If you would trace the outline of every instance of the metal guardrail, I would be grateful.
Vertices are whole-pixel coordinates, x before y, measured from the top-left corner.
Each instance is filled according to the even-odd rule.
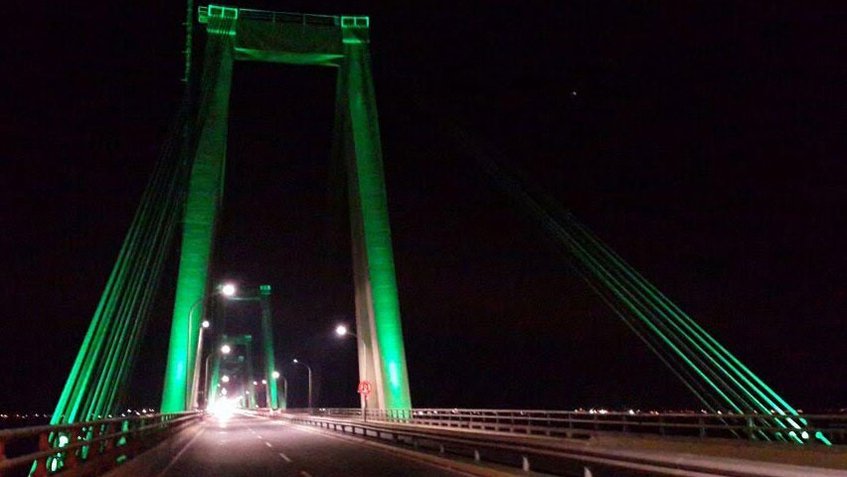
[[[376,420],[365,421],[355,415],[328,417],[322,409],[324,415],[283,413],[273,417],[285,419],[295,424],[306,425],[363,438],[384,445],[446,457],[462,457],[477,462],[485,462],[558,475],[646,475],[688,477],[724,476],[743,477],[794,477],[801,475],[808,477],[840,477],[845,475],[844,470],[819,465],[816,458],[819,454],[826,454],[834,449],[821,446],[816,449],[782,444],[787,449],[810,451],[814,454],[806,457],[805,463],[783,463],[764,460],[746,460],[737,455],[737,450],[725,455],[700,455],[690,452],[668,451],[661,448],[630,448],[616,444],[595,445],[588,441],[556,439],[507,433],[500,433],[435,426],[409,425],[411,420],[392,417],[391,422]],[[838,449],[840,456],[844,450]]]
[[[0,430],[0,477],[23,476],[32,471],[32,476],[39,477],[56,474],[71,476],[99,474],[131,458],[141,451],[151,447],[184,426],[201,418],[204,414],[197,412],[171,414],[152,414],[59,425],[50,425],[4,430]]]
[[[786,416],[755,414],[728,414],[581,411],[467,409],[418,408],[410,410],[368,410],[365,420],[380,422],[400,422],[429,426],[477,429],[487,431],[574,438],[584,438],[603,433],[650,434],[664,436],[686,436],[704,438],[732,438],[762,441],[801,441],[813,443],[818,435],[835,444],[847,444],[847,414]],[[361,409],[314,409],[312,414],[330,417],[362,417]]]

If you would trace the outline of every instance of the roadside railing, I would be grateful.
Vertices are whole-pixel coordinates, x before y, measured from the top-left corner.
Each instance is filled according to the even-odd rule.
[[[99,474],[133,457],[140,452],[149,448],[179,430],[201,418],[204,414],[197,412],[139,415],[61,425],[50,425],[4,430],[0,430],[0,477],[24,476],[30,473],[36,477],[58,474],[66,476]]]
[[[493,411],[510,421],[513,416],[517,422],[497,431],[468,431],[470,419],[477,423],[479,414],[465,410],[412,410],[405,419],[392,412],[383,421],[378,412],[371,413],[366,422],[356,409],[316,409],[311,412],[307,410],[289,410],[271,413],[270,418],[286,420],[294,424],[309,426],[366,440],[373,445],[390,447],[393,452],[412,452],[419,459],[450,459],[449,467],[478,475],[476,464],[487,463],[556,475],[645,475],[687,477],[730,475],[737,477],[839,477],[844,476],[847,448],[840,446],[795,446],[784,442],[772,444],[752,443],[748,445],[710,446],[705,441],[701,449],[695,451],[690,441],[680,446],[637,445],[641,439],[620,439],[621,434],[607,440],[550,439],[527,435],[525,429],[535,429],[543,426],[514,427],[531,411]],[[445,413],[444,419],[437,418],[438,425],[426,424],[414,414],[418,411],[426,411],[427,420]],[[592,429],[584,435],[593,435],[596,431]]]
[[[784,441],[847,444],[847,414],[786,416],[758,414],[728,414],[635,412],[519,410],[418,408],[409,410],[367,410],[366,417],[367,421],[384,422],[399,422],[429,426],[465,428],[488,431],[573,438],[584,438],[603,433],[652,434],[662,436],[686,436],[704,438],[732,438],[762,441]],[[312,414],[334,417],[363,418],[361,409],[314,409]]]

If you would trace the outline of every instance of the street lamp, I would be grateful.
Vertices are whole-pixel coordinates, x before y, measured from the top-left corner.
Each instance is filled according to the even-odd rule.
[[[356,338],[357,342],[360,341],[359,337],[348,328],[345,324],[341,323],[336,326],[335,331],[336,335],[340,337],[349,336]],[[365,394],[360,392],[361,413],[362,413],[363,420],[367,420],[367,398]],[[364,349],[367,349],[367,343],[363,340],[361,340]]]
[[[275,369],[272,373],[272,377],[274,380],[278,380],[281,378],[283,381],[283,402],[287,404],[288,400],[288,382],[286,378],[282,376],[280,372]]]
[[[209,353],[206,358],[204,363],[205,391],[204,398],[207,408],[210,401],[209,399],[210,389],[213,383],[211,383],[209,373],[209,362],[210,358],[215,354],[213,353]],[[220,354],[226,355],[231,352],[231,348],[228,344],[224,344],[219,350]]]
[[[308,371],[308,407],[311,413],[312,405],[312,372],[311,367],[307,364],[302,362],[295,358],[291,361],[295,364],[299,364],[306,367]]]
[[[220,292],[225,296],[230,297],[234,296],[237,290],[236,286],[232,283],[227,283],[222,286],[221,285]]]
[[[335,327],[335,332],[338,336],[342,337],[349,334],[350,335],[355,337],[356,335],[348,329],[348,327],[344,324],[340,324]]]
[[[193,373],[191,382],[190,403],[194,407],[198,407],[199,369],[202,352],[203,335],[203,331],[211,326],[208,320],[203,320],[200,328],[194,360]],[[227,283],[220,286],[213,292],[202,296],[195,301],[189,309],[188,318],[188,331],[187,336],[189,341],[186,350],[190,350],[191,330],[193,329],[194,315],[196,310],[210,297],[220,294],[228,298],[234,296],[237,290],[236,286],[232,283]]]
[[[270,390],[267,385],[268,383],[267,379],[261,379],[261,386],[264,386],[265,405],[270,409],[273,409],[271,399],[269,394]],[[256,389],[261,389],[259,381],[255,380],[251,382]],[[259,390],[256,393],[256,397],[257,403],[259,396]]]

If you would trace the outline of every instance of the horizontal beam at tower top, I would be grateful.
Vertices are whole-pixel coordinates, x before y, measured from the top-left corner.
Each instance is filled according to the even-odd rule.
[[[233,45],[236,60],[259,61],[281,63],[337,66],[337,62],[344,54],[344,43],[369,44],[369,29],[370,21],[368,16],[322,15],[256,10],[216,5],[198,7],[198,22],[206,26],[207,33],[235,37]]]
[[[215,5],[199,6],[199,20],[200,24],[206,24],[211,17],[216,17],[235,20],[242,19],[275,23],[291,23],[305,25],[331,26],[345,28],[369,28],[369,16],[327,15],[283,12],[249,9]]]

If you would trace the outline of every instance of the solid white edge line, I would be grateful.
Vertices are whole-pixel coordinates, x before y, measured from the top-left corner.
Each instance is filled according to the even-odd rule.
[[[161,477],[167,473],[170,469],[176,462],[187,450],[194,442],[205,430],[205,428],[201,428],[195,435],[185,446],[170,462],[156,477]]]

